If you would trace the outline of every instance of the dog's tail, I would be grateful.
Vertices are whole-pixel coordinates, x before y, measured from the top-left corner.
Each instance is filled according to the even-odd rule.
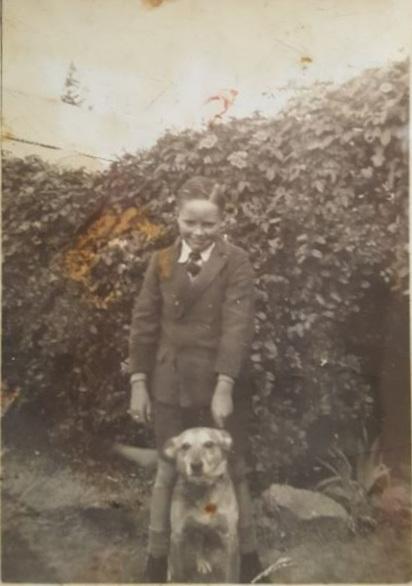
[[[142,448],[134,446],[127,445],[119,443],[115,443],[112,447],[112,451],[117,454],[125,458],[138,464],[139,466],[147,468],[151,467],[155,467],[158,459],[158,455],[155,449],[146,448]]]

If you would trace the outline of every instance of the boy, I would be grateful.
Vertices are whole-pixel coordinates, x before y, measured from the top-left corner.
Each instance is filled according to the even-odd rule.
[[[130,367],[132,388],[130,411],[135,420],[147,423],[154,417],[155,436],[160,458],[153,491],[150,516],[148,556],[145,579],[150,582],[165,582],[167,575],[170,506],[175,477],[175,468],[162,457],[162,449],[166,441],[190,427],[203,426],[224,426],[232,435],[234,442],[234,454],[232,470],[240,511],[239,532],[241,556],[240,580],[247,583],[260,572],[250,497],[245,475],[245,466],[242,454],[245,442],[245,367],[254,331],[254,275],[246,253],[241,249],[220,239],[220,231],[223,219],[224,203],[215,181],[202,177],[190,178],[180,189],[177,198],[177,220],[180,236],[173,246],[152,255],[140,294],[134,307],[130,338]]]

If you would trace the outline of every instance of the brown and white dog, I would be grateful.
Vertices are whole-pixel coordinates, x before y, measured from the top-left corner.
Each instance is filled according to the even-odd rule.
[[[232,444],[231,436],[224,430],[201,427],[189,429],[167,442],[164,449],[165,457],[175,462],[178,474],[171,505],[171,546],[169,564],[171,582],[236,583],[239,579],[238,510],[237,500],[228,468],[228,457]]]

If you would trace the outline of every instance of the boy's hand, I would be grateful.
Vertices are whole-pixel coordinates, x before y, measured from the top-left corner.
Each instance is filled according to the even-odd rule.
[[[148,423],[151,421],[152,411],[150,398],[147,389],[146,383],[144,380],[132,383],[131,397],[129,413],[135,421],[138,421],[144,423]]]
[[[225,376],[223,379],[219,378],[214,393],[211,404],[211,410],[214,421],[218,427],[223,427],[225,421],[233,412],[234,407],[233,404],[232,393],[234,381]]]

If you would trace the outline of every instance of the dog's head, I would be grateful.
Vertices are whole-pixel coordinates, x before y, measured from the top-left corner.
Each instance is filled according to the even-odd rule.
[[[179,474],[183,476],[187,481],[197,484],[207,484],[212,483],[227,470],[227,457],[232,445],[232,439],[229,433],[223,430],[203,427],[187,429],[179,435],[167,441],[164,448],[163,453],[167,459],[175,461]]]

